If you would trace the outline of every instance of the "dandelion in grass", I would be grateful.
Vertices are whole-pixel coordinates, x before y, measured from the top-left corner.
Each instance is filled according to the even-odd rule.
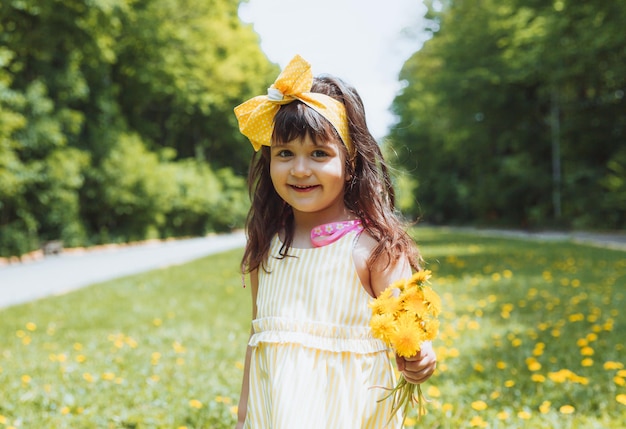
[[[189,401],[189,405],[191,408],[200,409],[203,407],[203,403],[200,401],[196,399],[193,399]]]
[[[478,411],[482,411],[487,409],[488,407],[487,403],[481,400],[479,400],[471,403],[471,407],[475,410]]]
[[[423,342],[433,340],[437,336],[440,324],[437,318],[441,311],[441,300],[439,296],[427,283],[431,275],[431,271],[421,271],[416,273],[409,279],[402,279],[391,284],[374,300],[369,305],[372,310],[370,325],[374,337],[383,341],[396,352],[399,356],[409,358],[415,356],[420,350]],[[398,410],[403,410],[405,422],[407,414],[411,406],[418,405],[418,418],[426,413],[424,396],[419,385],[410,383],[401,375],[400,380],[387,396],[380,400],[391,398],[392,402],[392,415],[396,414]]]

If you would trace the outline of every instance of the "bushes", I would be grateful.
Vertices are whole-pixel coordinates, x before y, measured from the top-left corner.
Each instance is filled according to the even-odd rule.
[[[29,163],[27,178],[10,175],[8,170],[3,171],[3,183],[13,181],[21,185],[11,187],[13,193],[3,192],[0,221],[0,256],[18,256],[38,248],[43,241],[60,239],[68,246],[74,246],[180,236],[198,236],[214,231],[225,231],[242,226],[248,207],[245,180],[234,175],[230,169],[222,169],[216,172],[205,162],[190,159],[174,162],[172,151],[149,152],[138,135],[132,134],[120,134],[111,151],[96,166],[86,153],[74,148],[55,149],[41,161]]]

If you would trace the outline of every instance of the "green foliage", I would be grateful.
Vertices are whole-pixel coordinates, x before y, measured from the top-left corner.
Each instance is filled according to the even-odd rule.
[[[550,3],[521,0],[503,2],[470,0],[442,2],[444,9],[438,13],[432,6],[428,16],[434,31],[432,38],[405,63],[401,76],[407,85],[392,105],[400,123],[391,131],[391,139],[404,168],[414,172],[420,184],[418,199],[426,211],[423,216],[431,222],[473,222],[527,227],[557,225],[590,228],[602,223],[604,228],[624,228],[624,209],[616,211],[618,195],[603,193],[603,185],[621,156],[618,152],[626,133],[626,117],[624,113],[624,89],[626,85],[626,37],[621,24],[626,16],[626,5],[613,3]],[[562,207],[561,214],[553,203],[557,195]],[[560,164],[560,174],[553,168],[557,159]]]
[[[66,0],[6,0],[0,7],[0,256],[19,255],[39,247],[41,241],[60,239],[68,246],[160,236],[198,234],[241,226],[247,205],[244,187],[239,177],[246,173],[250,152],[249,144],[239,132],[232,110],[237,103],[264,90],[277,71],[260,50],[258,34],[238,20],[238,3],[227,0]]]
[[[230,169],[223,169],[216,173],[205,163],[191,159],[174,162],[168,159],[167,151],[163,152],[161,158],[154,152],[148,151],[137,135],[120,136],[119,143],[102,162],[102,168],[90,175],[91,188],[104,190],[102,194],[93,193],[93,197],[86,200],[84,206],[90,208],[86,216],[93,221],[99,235],[94,240],[98,242],[138,240],[147,237],[203,235],[210,231],[221,231],[230,230],[241,225],[248,208],[244,179],[234,177]]]
[[[440,335],[434,344],[439,359],[437,373],[422,386],[429,400],[428,413],[419,423],[412,412],[405,427],[460,429],[474,427],[490,427],[554,429],[582,427],[620,429],[626,416],[622,333],[626,326],[623,284],[626,274],[623,252],[559,242],[544,242],[490,238],[439,229],[418,228],[413,231],[433,277],[430,283],[443,299]],[[0,383],[3,387],[0,411],[8,426],[72,428],[76,427],[141,428],[233,428],[251,317],[249,290],[242,288],[239,267],[241,249],[185,264],[100,284],[66,294],[0,310],[0,334],[5,340],[0,358]],[[575,408],[572,414],[567,413],[566,404]]]

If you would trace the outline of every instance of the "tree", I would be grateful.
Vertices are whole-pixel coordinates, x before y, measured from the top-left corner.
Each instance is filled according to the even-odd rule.
[[[418,195],[429,219],[436,222],[469,221],[525,226],[554,224],[588,226],[608,216],[614,226],[623,225],[623,215],[606,209],[615,205],[600,192],[603,178],[607,177],[609,160],[619,164],[616,149],[623,140],[625,120],[623,98],[626,36],[618,29],[626,11],[626,6],[594,2],[582,4],[549,3],[526,0],[498,2],[491,0],[467,0],[462,2],[448,1],[440,13],[431,7],[429,15],[436,31],[430,40],[406,62],[401,75],[407,86],[392,105],[400,120],[389,135],[397,151],[416,155],[400,157],[406,169],[415,169],[414,158],[425,159],[415,170],[419,184]],[[563,217],[555,217],[555,190],[563,201]],[[554,165],[562,165],[562,174],[555,174]]]
[[[240,222],[245,212],[243,180],[235,176],[245,174],[251,150],[239,132],[232,109],[239,102],[266,89],[278,66],[270,63],[260,49],[258,37],[250,25],[243,25],[237,17],[238,3],[226,0],[4,0],[0,6],[0,223],[0,255],[20,254],[38,247],[41,241],[60,238],[69,245],[114,241],[221,230]],[[201,189],[210,182],[215,194],[187,198],[188,186],[182,183],[193,178]],[[186,211],[195,214],[186,217],[179,214]]]

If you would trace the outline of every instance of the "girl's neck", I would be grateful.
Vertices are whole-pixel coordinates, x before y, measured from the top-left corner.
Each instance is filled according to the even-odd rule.
[[[294,239],[293,243],[295,247],[311,246],[311,231],[316,227],[325,224],[350,220],[357,219],[357,216],[346,208],[344,206],[343,210],[339,210],[333,213],[303,213],[294,211]]]
[[[338,210],[332,213],[301,213],[294,211],[294,232],[304,231],[308,234],[311,230],[317,226],[324,224],[344,221],[348,220],[357,219],[356,215],[344,207],[342,210]]]

